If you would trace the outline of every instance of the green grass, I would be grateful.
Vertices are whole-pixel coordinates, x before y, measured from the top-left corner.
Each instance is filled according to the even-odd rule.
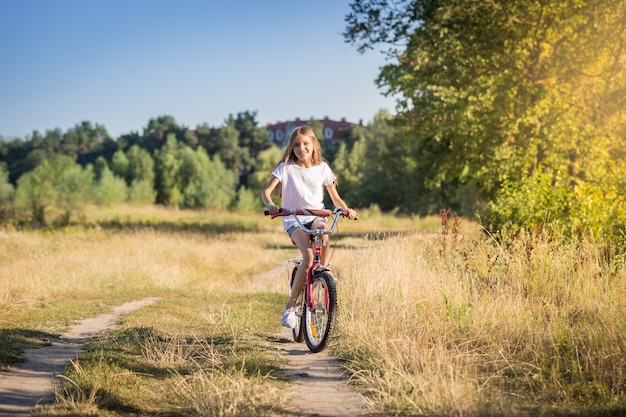
[[[555,236],[522,234],[497,242],[479,234],[472,223],[390,216],[362,210],[356,222],[343,221],[332,266],[339,278],[340,311],[331,349],[352,373],[352,381],[367,398],[373,410],[384,415],[429,416],[616,416],[626,414],[626,275],[620,256],[609,256],[602,246],[590,241],[570,242]],[[38,415],[150,416],[155,415],[294,415],[286,402],[287,382],[276,374],[282,360],[270,343],[279,331],[278,319],[286,298],[284,260],[298,256],[278,223],[261,215],[179,211],[152,208],[123,207],[112,211],[94,211],[84,215],[83,222],[57,231],[0,231],[0,356],[6,365],[21,361],[24,348],[44,346],[80,319],[107,312],[116,305],[146,297],[160,297],[159,302],[125,316],[122,323],[89,344],[88,350],[67,369],[57,393],[57,405],[38,408]]]
[[[157,414],[172,415],[222,415],[228,409],[227,415],[281,415],[281,405],[285,403],[284,382],[272,376],[280,363],[276,354],[267,348],[269,336],[276,332],[276,321],[270,318],[279,314],[282,298],[275,294],[188,294],[171,297],[127,316],[120,325],[100,339],[89,344],[87,353],[82,355],[64,375],[65,383],[59,392],[57,406],[39,408],[39,415],[94,412],[106,416],[147,415]]]

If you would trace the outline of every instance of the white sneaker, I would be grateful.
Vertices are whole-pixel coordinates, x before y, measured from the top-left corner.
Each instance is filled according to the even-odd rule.
[[[283,326],[287,327],[292,329],[296,327],[297,322],[296,309],[294,308],[285,308],[282,315],[281,322]]]

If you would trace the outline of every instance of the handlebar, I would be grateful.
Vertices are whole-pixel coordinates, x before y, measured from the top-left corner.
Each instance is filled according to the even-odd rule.
[[[278,214],[272,215],[272,219],[278,217],[293,216],[299,227],[306,233],[320,235],[333,233],[335,229],[340,216],[346,216],[346,214],[342,208],[338,207],[333,210],[323,209],[299,209],[279,208]],[[304,226],[297,216],[299,215],[303,215],[323,217],[330,217],[334,214],[334,218],[331,226],[328,230],[318,229],[310,229]],[[269,211],[265,210],[265,215],[270,215]]]

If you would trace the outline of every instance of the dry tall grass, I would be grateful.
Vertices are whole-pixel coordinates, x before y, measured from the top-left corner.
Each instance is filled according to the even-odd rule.
[[[277,239],[270,233],[254,235],[238,232],[221,235],[165,233],[147,229],[114,234],[96,228],[76,231],[56,232],[50,235],[45,232],[3,232],[0,237],[0,323],[15,323],[26,310],[40,309],[43,305],[61,300],[76,299],[95,304],[85,314],[89,315],[105,310],[107,306],[143,296],[162,294],[179,288],[196,289],[203,292],[228,291],[250,292],[257,290],[269,291],[282,290],[284,283],[270,277],[266,280],[254,280],[253,277],[278,266],[280,257],[264,245]],[[63,322],[48,330],[58,330],[69,323]]]
[[[335,344],[337,352],[347,360],[355,381],[368,391],[374,407],[391,414],[464,416],[563,414],[592,415],[593,411],[626,412],[626,275],[622,266],[609,259],[591,242],[565,244],[545,236],[519,236],[503,246],[484,239],[461,239],[457,236],[440,235],[438,241],[425,241],[417,234],[370,243],[369,247],[356,253],[341,265],[339,330],[341,337]]]
[[[439,236],[419,234],[421,220],[393,218],[362,212],[358,222],[340,222],[341,239],[332,265],[339,278],[339,312],[337,333],[330,347],[344,358],[375,409],[385,414],[445,416],[556,415],[617,415],[626,412],[626,279],[621,256],[608,256],[592,241],[568,243],[554,236],[521,235],[500,244],[470,235],[463,238],[444,229]],[[81,402],[84,412],[102,407],[103,390],[140,408],[150,403],[159,413],[180,406],[193,415],[263,411],[279,414],[266,400],[281,402],[280,385],[268,379],[272,368],[260,356],[257,331],[270,333],[276,328],[286,281],[283,262],[296,254],[276,220],[225,213],[170,212],[129,208],[127,212],[99,213],[99,225],[86,216],[86,224],[55,231],[0,231],[0,332],[11,336],[14,328],[40,329],[48,333],[60,332],[77,319],[108,311],[109,306],[144,296],[162,296],[161,303],[125,319],[124,327],[143,336],[139,339],[120,337],[101,341],[91,357],[81,357],[67,374],[66,410]],[[139,357],[136,370],[112,366],[121,345],[125,349],[124,361]],[[178,404],[155,404],[171,394],[174,380]],[[143,368],[166,373],[169,378],[144,376]],[[219,336],[224,350],[213,351],[212,338]],[[269,396],[261,397],[257,385],[263,386]],[[137,384],[152,390],[136,391]],[[180,375],[169,371],[182,368]]]

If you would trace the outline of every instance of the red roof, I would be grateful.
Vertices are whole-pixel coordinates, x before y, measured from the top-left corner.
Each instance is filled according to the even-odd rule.
[[[280,146],[284,146],[288,140],[290,134],[296,127],[307,124],[309,123],[296,117],[296,121],[279,122],[278,123],[265,125],[268,132],[268,140],[275,143]],[[340,141],[344,139],[341,131],[346,130],[356,125],[356,124],[348,122],[343,117],[341,121],[335,121],[331,120],[326,117],[325,119],[317,120],[323,124],[323,138],[317,138],[321,140],[334,141]]]

